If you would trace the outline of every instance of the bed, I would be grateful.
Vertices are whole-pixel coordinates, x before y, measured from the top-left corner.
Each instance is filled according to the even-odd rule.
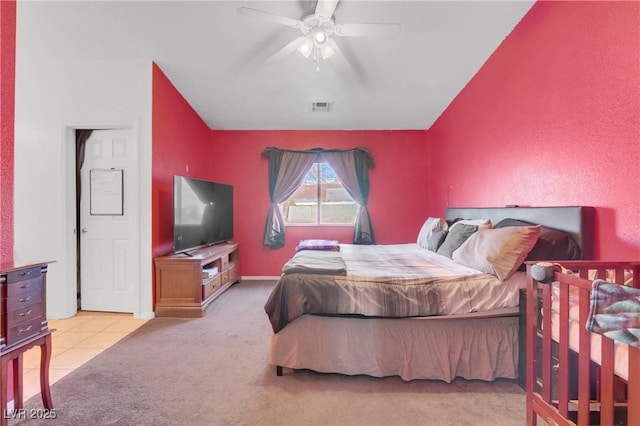
[[[586,261],[572,262],[565,261],[558,263],[528,264],[527,313],[527,425],[536,425],[539,418],[550,424],[565,425],[576,424],[583,425],[640,424],[640,351],[639,347],[640,308],[640,262],[626,262]]]
[[[413,244],[382,246],[354,246],[340,244],[340,251],[299,251],[286,265],[265,306],[272,328],[269,362],[281,376],[284,368],[351,375],[363,374],[377,377],[398,376],[405,380],[434,379],[450,382],[456,378],[488,380],[517,377],[519,356],[518,291],[526,286],[526,272],[512,270],[509,274],[489,270],[453,257],[464,250],[454,250],[450,258]],[[448,208],[444,219],[452,226],[473,225],[489,222],[493,225],[510,220],[567,233],[579,248],[581,257],[589,258],[591,251],[592,207],[506,207],[502,208]],[[321,267],[310,266],[298,257],[321,257]],[[364,258],[374,259],[374,265],[363,263],[357,252],[364,252]],[[407,249],[413,257],[405,258],[402,249]],[[428,268],[420,262],[428,258]],[[432,272],[434,258],[437,272]],[[497,235],[493,232],[481,235]]]

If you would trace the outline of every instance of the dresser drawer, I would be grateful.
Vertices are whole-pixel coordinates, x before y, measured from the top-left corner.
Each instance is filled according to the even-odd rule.
[[[38,317],[42,317],[43,313],[43,306],[40,302],[32,305],[23,307],[7,314],[7,323],[8,327],[12,327],[19,324],[19,323],[26,322]]]
[[[40,277],[42,273],[40,265],[34,267],[28,268],[7,272],[7,283],[9,284],[20,281],[27,280]]]
[[[41,276],[38,277],[27,279],[20,281],[9,283],[7,285],[7,299],[11,300],[15,298],[19,298],[23,296],[37,293],[40,294],[42,293],[42,287],[43,281]]]
[[[42,317],[37,317],[25,322],[12,326],[9,324],[7,324],[7,345],[12,345],[40,333],[42,325]]]
[[[203,300],[207,299],[209,297],[213,294],[220,288],[221,288],[222,281],[221,283],[221,277],[222,276],[218,275],[207,283],[207,284],[203,286]]]
[[[29,291],[25,292],[18,292],[17,294],[13,294],[7,297],[7,311],[11,313],[17,311],[19,311],[31,306],[38,304],[42,305],[42,293],[41,288],[35,287]]]

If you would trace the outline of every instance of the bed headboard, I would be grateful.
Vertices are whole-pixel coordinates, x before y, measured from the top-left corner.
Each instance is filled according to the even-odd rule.
[[[510,218],[517,219],[541,225],[568,233],[581,248],[584,259],[592,259],[593,249],[594,208],[581,206],[557,207],[495,207],[485,208],[447,208],[445,217],[449,222],[458,219],[481,219],[488,218],[495,224],[503,219]]]

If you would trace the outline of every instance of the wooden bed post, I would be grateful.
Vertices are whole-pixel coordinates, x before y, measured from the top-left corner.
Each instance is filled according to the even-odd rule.
[[[628,413],[627,424],[632,425],[636,425],[640,424],[640,349],[636,348],[630,348],[628,361],[629,365],[628,393]]]
[[[527,342],[536,342],[538,317],[537,310],[538,305],[537,288],[537,283],[531,276],[530,270],[532,265],[527,263],[527,291],[526,336]],[[535,379],[537,375],[536,370],[536,344],[526,344],[526,386],[527,394],[532,395],[535,389]],[[532,406],[533,402],[531,398],[526,398],[526,424],[532,426],[537,426],[537,416]]]

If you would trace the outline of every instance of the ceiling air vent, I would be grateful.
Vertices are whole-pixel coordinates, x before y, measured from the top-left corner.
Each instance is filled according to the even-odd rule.
[[[313,102],[312,105],[312,112],[330,112],[331,104],[330,102]]]

